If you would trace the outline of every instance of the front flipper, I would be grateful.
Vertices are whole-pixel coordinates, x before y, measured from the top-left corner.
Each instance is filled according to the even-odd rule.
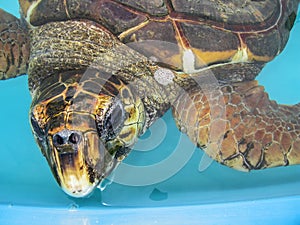
[[[28,63],[29,53],[29,47],[28,36],[26,32],[26,27],[22,26],[21,21],[12,15],[0,9],[0,80],[12,78],[26,73]]]
[[[229,84],[224,84],[217,87],[197,88],[192,89],[179,96],[175,102],[173,108],[173,115],[180,130],[186,132],[192,141],[204,150],[209,156],[222,164],[233,168],[239,170],[247,171],[253,169],[261,169],[271,167],[292,165],[293,164],[300,164],[300,104],[292,106],[280,105],[275,102],[270,100],[263,87],[258,85],[257,81],[248,81]]]

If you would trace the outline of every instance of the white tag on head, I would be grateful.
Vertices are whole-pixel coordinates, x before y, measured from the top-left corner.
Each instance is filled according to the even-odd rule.
[[[171,83],[173,83],[173,80],[175,77],[174,73],[169,69],[163,68],[161,68],[156,71],[155,70],[154,76],[155,80],[159,83],[165,86]]]

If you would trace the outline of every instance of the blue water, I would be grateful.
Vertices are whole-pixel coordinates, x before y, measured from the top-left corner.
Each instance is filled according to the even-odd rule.
[[[300,166],[295,166],[243,173],[233,170],[213,162],[204,172],[199,172],[199,165],[203,155],[201,151],[193,147],[185,135],[178,132],[170,112],[155,124],[151,131],[146,133],[135,147],[135,151],[125,161],[126,165],[133,169],[132,173],[123,175],[121,170],[115,174],[114,183],[106,182],[107,186],[103,192],[97,191],[89,199],[74,199],[67,196],[60,190],[54,180],[45,160],[36,145],[32,136],[28,121],[28,112],[31,100],[27,87],[27,76],[0,82],[0,152],[0,225],[13,216],[15,223],[30,219],[33,224],[39,224],[41,217],[52,218],[40,224],[49,224],[56,220],[58,224],[121,224],[122,222],[129,225],[142,220],[144,224],[172,221],[181,224],[198,224],[197,219],[202,219],[203,223],[209,221],[217,223],[229,219],[238,221],[242,218],[253,219],[253,213],[261,217],[266,213],[265,224],[269,218],[274,217],[278,223],[285,221],[285,224],[299,223],[300,213],[297,209],[300,205]],[[300,19],[298,18],[289,42],[283,53],[264,68],[258,79],[266,88],[272,99],[285,104],[294,104],[300,101],[300,67],[299,63],[300,43]],[[0,7],[18,16],[18,5],[16,0],[7,1],[0,0]],[[170,171],[163,171],[160,166],[171,158]],[[159,181],[158,177],[164,178],[162,182],[153,183]],[[135,186],[144,182],[145,186]],[[280,220],[280,215],[288,217]],[[213,220],[214,216],[218,216],[219,220]],[[146,170],[152,165],[152,170]]]

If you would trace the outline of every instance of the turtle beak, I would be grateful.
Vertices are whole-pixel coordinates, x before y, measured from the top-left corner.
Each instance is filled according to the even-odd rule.
[[[115,168],[114,159],[108,152],[96,133],[92,132],[82,133],[77,131],[63,130],[51,136],[48,136],[48,142],[51,149],[48,156],[46,155],[47,160],[57,181],[65,193],[73,197],[85,197],[92,193],[95,188],[100,182],[102,178],[106,176],[108,172],[108,168]]]
[[[94,189],[97,183],[101,180],[97,178],[93,178],[94,174],[87,174],[88,170],[84,169],[84,164],[82,161],[82,157],[77,153],[68,153],[64,154],[58,154],[58,168],[57,175],[56,179],[58,180],[61,187],[65,193],[73,197],[84,197],[89,195]]]

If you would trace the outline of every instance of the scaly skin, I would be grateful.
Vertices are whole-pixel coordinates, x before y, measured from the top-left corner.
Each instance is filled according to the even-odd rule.
[[[29,44],[28,35],[25,27],[21,22],[21,21],[12,15],[0,9],[0,80],[12,78],[26,73],[28,65],[29,53]]]
[[[173,111],[174,117],[180,130],[186,130],[187,134],[193,142],[203,149],[210,157],[223,164],[238,170],[246,171],[254,169],[260,169],[279,166],[286,166],[300,163],[300,118],[299,120],[300,105],[289,106],[277,104],[275,101],[270,101],[262,86],[258,86],[257,81],[248,81],[221,85],[215,88],[208,87],[196,88],[189,90],[179,97],[174,104]]]

